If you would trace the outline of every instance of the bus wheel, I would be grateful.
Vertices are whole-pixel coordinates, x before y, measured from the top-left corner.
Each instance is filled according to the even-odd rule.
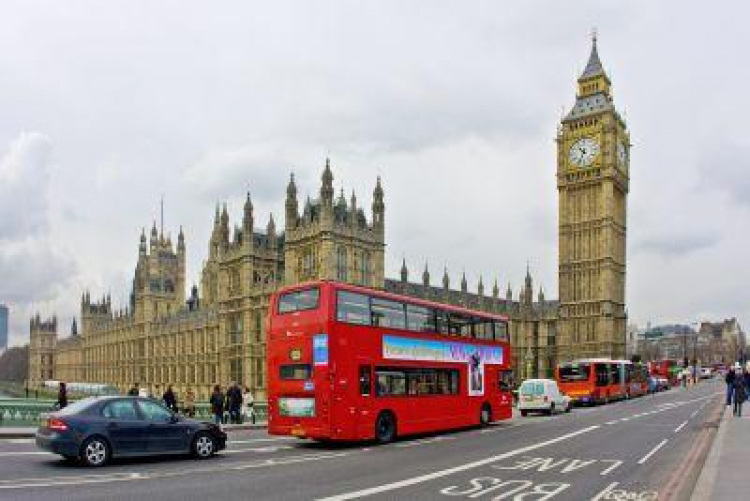
[[[491,415],[491,409],[488,403],[485,402],[482,406],[480,413],[480,418],[479,420],[480,426],[488,426],[491,421],[492,416]]]
[[[379,414],[376,423],[376,428],[375,433],[376,439],[379,443],[383,444],[391,442],[396,436],[396,423],[395,416],[389,411],[384,411]]]

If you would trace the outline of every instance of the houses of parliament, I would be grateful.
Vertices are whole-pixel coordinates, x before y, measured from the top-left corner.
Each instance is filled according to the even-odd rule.
[[[175,244],[155,225],[137,241],[137,257],[129,303],[116,308],[108,295],[95,299],[87,290],[81,296],[79,321],[74,320],[70,335],[60,339],[57,319],[31,318],[29,385],[35,386],[44,380],[108,383],[125,390],[136,382],[146,387],[172,384],[177,392],[192,387],[200,399],[206,399],[213,384],[237,381],[251,389],[259,400],[266,398],[265,323],[270,295],[280,286],[312,279],[337,280],[510,316],[513,364],[518,378],[549,375],[556,363],[584,357],[625,358],[626,201],[629,188],[629,130],[614,106],[610,80],[602,66],[594,37],[588,62],[578,81],[575,103],[556,128],[559,262],[559,294],[556,300],[547,299],[541,289],[536,289],[528,268],[524,283],[515,295],[510,285],[502,295],[496,279],[489,290],[480,277],[476,291],[469,292],[465,274],[458,287],[452,287],[446,269],[436,282],[427,268],[419,268],[422,276],[412,281],[405,260],[398,278],[385,278],[385,194],[378,177],[368,208],[353,195],[348,199],[333,190],[333,170],[328,159],[323,167],[318,197],[301,202],[293,174],[287,183],[284,228],[277,228],[273,215],[261,230],[249,194],[236,224],[231,224],[226,206],[217,208],[199,285],[188,290],[185,276],[186,240],[181,227]]]

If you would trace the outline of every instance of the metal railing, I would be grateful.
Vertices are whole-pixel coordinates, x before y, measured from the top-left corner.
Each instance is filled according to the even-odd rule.
[[[13,427],[32,427],[39,426],[49,413],[56,410],[56,401],[52,399],[0,398],[0,426]],[[195,419],[204,420],[211,420],[213,416],[209,402],[198,402],[195,408]],[[267,403],[255,401],[254,407],[256,422],[267,422]],[[181,406],[180,415],[184,414]]]

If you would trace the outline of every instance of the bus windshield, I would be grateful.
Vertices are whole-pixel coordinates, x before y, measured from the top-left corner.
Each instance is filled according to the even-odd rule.
[[[560,367],[559,372],[559,377],[562,382],[583,381],[588,381],[590,374],[590,365],[586,364],[572,364],[570,365],[565,365]]]

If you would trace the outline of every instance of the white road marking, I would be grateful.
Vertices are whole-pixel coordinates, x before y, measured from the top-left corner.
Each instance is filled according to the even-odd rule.
[[[427,444],[449,440],[453,440],[456,438],[452,436],[439,436],[431,438],[423,439],[419,439],[401,443],[396,444],[396,447],[404,448]]]
[[[609,421],[604,424],[608,425],[613,425],[617,423],[617,420],[612,420],[614,421]]]
[[[662,447],[668,442],[668,439],[664,439],[651,450],[651,451],[638,461],[638,464],[643,464],[654,454]]]
[[[215,466],[199,468],[186,468],[173,471],[161,472],[156,471],[139,473],[133,472],[117,474],[83,475],[57,477],[33,478],[0,481],[0,490],[8,490],[38,487],[47,487],[102,483],[135,480],[144,480],[174,477],[203,473],[210,473],[231,470],[240,470],[273,466],[336,458],[348,455],[351,452],[342,452],[338,453],[318,453],[301,455],[236,464],[219,464]]]
[[[604,470],[600,473],[601,477],[606,475],[616,468],[623,464],[623,461],[617,460],[600,460],[600,462],[613,462],[612,466],[609,467]]]
[[[0,453],[0,457],[22,456],[31,455],[52,455],[52,452],[42,451],[19,451],[17,452],[4,452]]]
[[[276,438],[263,438],[243,440],[231,440],[227,441],[227,445],[238,444],[243,444],[263,442],[286,441],[293,441],[298,439],[294,437],[278,437]]]
[[[681,424],[674,430],[675,433],[679,433],[688,423],[688,419]]]
[[[403,488],[479,467],[556,443],[593,431],[600,428],[597,424],[556,438],[524,447],[494,456],[472,462],[458,466],[411,478],[382,485],[341,494],[320,499],[319,501],[341,501],[359,498],[371,495]]]
[[[235,449],[231,449],[225,450],[220,454],[229,454],[249,452],[258,452],[271,453],[280,450],[288,449],[292,449],[292,446],[273,446],[253,448]]]

